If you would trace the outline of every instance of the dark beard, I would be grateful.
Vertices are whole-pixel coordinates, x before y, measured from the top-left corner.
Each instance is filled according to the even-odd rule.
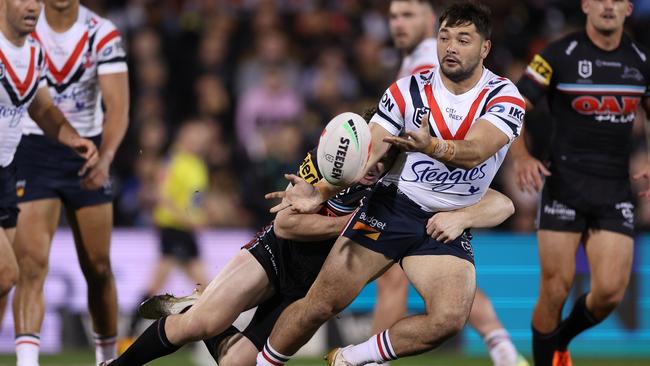
[[[458,83],[470,78],[474,71],[478,65],[478,63],[471,67],[465,68],[461,68],[457,71],[451,72],[441,65],[441,71],[447,78],[456,83]]]

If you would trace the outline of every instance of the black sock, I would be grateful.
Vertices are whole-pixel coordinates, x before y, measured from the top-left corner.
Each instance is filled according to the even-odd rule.
[[[533,335],[533,357],[535,366],[552,366],[553,357],[558,345],[559,337],[559,330],[557,327],[554,331],[545,334],[538,331],[533,327],[531,327]]]
[[[146,300],[152,296],[148,294],[144,294],[146,295],[143,295],[138,303],[138,306],[135,307],[135,309],[131,315],[130,322],[128,330],[128,336],[130,337],[134,337],[136,336],[136,332],[140,323],[143,319],[139,314],[138,311],[139,305]]]
[[[580,333],[589,328],[599,323],[602,320],[597,320],[589,310],[586,305],[586,300],[587,294],[583,294],[575,303],[570,315],[563,321],[559,328],[560,328],[558,345],[558,348],[561,352],[566,350],[571,340]]]
[[[223,341],[232,336],[239,333],[239,330],[235,327],[231,325],[230,327],[223,332],[213,337],[203,340],[203,341],[214,360],[218,363],[219,361],[219,347]]]
[[[150,327],[146,329],[127,351],[109,365],[114,366],[139,366],[158,358],[168,355],[177,351],[180,347],[172,344],[167,338],[165,331],[165,326],[166,316],[154,322]]]

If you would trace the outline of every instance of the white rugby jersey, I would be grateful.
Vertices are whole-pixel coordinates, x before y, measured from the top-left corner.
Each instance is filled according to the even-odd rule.
[[[126,57],[120,34],[113,24],[81,5],[77,20],[71,28],[62,33],[54,32],[47,23],[44,11],[40,15],[35,34],[45,50],[47,65],[46,77],[54,103],[62,112],[81,136],[88,137],[99,135],[102,131],[103,115],[98,75],[123,72],[127,72]],[[26,119],[23,129],[25,134],[43,134],[40,128],[30,119]]]
[[[38,88],[47,86],[43,76],[45,65],[45,57],[39,43],[30,36],[27,37],[22,47],[17,47],[6,39],[0,31],[0,84],[3,84],[0,88],[0,167],[7,167],[13,160],[14,155],[22,135],[22,122],[28,114],[27,110],[33,100]]]
[[[412,52],[404,57],[398,74],[398,79],[404,77],[415,74],[425,70],[437,68],[439,67],[439,61],[437,55],[437,42],[436,38],[427,38],[418,44]]]
[[[480,119],[487,120],[508,136],[509,142],[495,154],[474,168],[467,170],[450,166],[419,152],[402,152],[392,168],[382,181],[394,184],[412,200],[428,211],[452,210],[475,204],[484,195],[503,160],[512,141],[519,135],[523,120],[525,108],[525,103],[514,84],[509,80],[484,69],[481,78],[475,87],[460,95],[455,95],[448,91],[443,84],[438,70],[429,70],[400,79],[385,92],[371,121],[377,123],[394,135],[419,128],[422,119],[430,109],[429,131],[433,136],[447,140],[463,140],[471,125]]]

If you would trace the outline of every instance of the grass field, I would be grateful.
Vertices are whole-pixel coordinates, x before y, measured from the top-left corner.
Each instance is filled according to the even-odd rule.
[[[440,355],[429,355],[410,358],[396,361],[391,363],[392,366],[491,366],[489,359],[477,358],[469,358],[456,355],[438,354]],[[69,352],[64,354],[51,356],[43,356],[40,361],[41,366],[93,366],[93,360],[91,352]],[[650,360],[646,359],[627,359],[623,360],[615,359],[600,358],[598,359],[574,359],[573,365],[578,366],[646,366],[650,365]],[[194,365],[188,352],[180,352],[148,364],[152,366],[190,366]],[[295,359],[289,364],[296,366],[308,366],[317,365],[324,366],[324,361],[317,359],[303,359]],[[15,357],[12,355],[0,355],[0,366],[11,366],[15,365]]]

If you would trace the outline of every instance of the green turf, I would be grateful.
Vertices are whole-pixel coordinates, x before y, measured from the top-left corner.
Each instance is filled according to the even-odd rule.
[[[460,355],[435,354],[423,356],[408,358],[390,363],[393,366],[491,366],[489,359],[479,358],[472,358],[464,357]],[[67,352],[60,355],[42,356],[40,364],[44,366],[93,366],[93,357],[92,352]],[[650,365],[650,359],[627,359],[623,360],[615,359],[599,358],[601,359],[574,359],[573,365],[578,366],[646,366]],[[193,366],[189,352],[179,352],[175,354],[147,364],[153,366]],[[323,360],[317,359],[303,359],[292,360],[289,365],[300,366],[325,365]],[[15,357],[12,355],[0,355],[0,366],[11,366],[15,365]]]

